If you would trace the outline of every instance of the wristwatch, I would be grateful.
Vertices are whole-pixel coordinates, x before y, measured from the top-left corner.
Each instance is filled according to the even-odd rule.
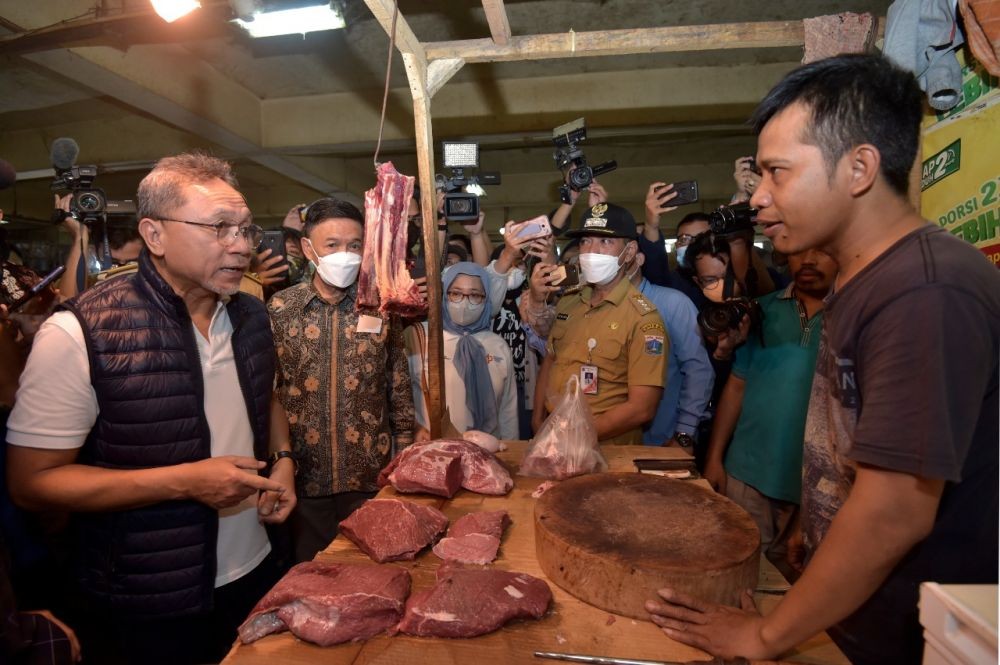
[[[272,452],[268,459],[268,466],[269,472],[277,462],[279,460],[283,458],[288,458],[292,461],[295,475],[297,475],[298,469],[298,465],[292,452],[285,450]]]
[[[680,432],[676,432],[673,438],[681,446],[685,448],[691,448],[694,444],[694,440],[692,436],[686,433]]]

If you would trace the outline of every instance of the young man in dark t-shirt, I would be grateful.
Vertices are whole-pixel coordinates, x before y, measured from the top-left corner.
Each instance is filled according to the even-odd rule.
[[[909,173],[916,157],[923,96],[912,75],[876,55],[845,55],[809,64],[792,72],[768,94],[752,118],[759,134],[757,161],[763,168],[763,179],[750,202],[759,210],[758,221],[779,251],[790,253],[817,246],[837,258],[841,270],[828,302],[805,432],[802,515],[806,565],[801,577],[771,614],[763,618],[747,604],[742,610],[722,607],[665,590],[647,607],[668,636],[721,656],[774,657],[826,628],[853,663],[920,663],[923,642],[916,608],[920,582],[996,583],[998,555],[998,349],[1000,345],[1000,273],[974,248],[923,220],[908,199]]]

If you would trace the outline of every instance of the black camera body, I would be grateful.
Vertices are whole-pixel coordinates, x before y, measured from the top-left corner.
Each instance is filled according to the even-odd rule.
[[[50,186],[52,190],[70,190],[72,194],[70,205],[70,212],[79,222],[90,225],[98,221],[105,222],[109,215],[118,216],[134,216],[137,210],[133,200],[109,200],[103,190],[93,186],[98,170],[96,165],[81,165],[63,169],[56,168],[56,177]]]
[[[553,156],[558,170],[563,171],[573,166],[573,170],[569,173],[568,182],[563,184],[560,188],[560,199],[566,203],[571,203],[570,190],[578,192],[583,190],[590,186],[595,177],[617,169],[617,162],[612,160],[593,166],[589,165],[579,143],[586,139],[586,130],[584,118],[580,118],[576,120],[553,129],[553,142],[556,148]]]
[[[698,314],[697,322],[705,336],[717,336],[729,330],[738,328],[744,316],[750,316],[751,330],[757,330],[763,319],[763,313],[756,300],[744,297],[734,297],[720,303],[714,302],[708,302]]]
[[[465,190],[470,185],[479,186],[484,184],[493,185],[500,184],[501,178],[499,173],[482,173],[466,177],[462,168],[452,168],[452,176],[448,178],[440,174],[436,176],[436,187],[445,193],[444,200],[444,215],[447,220],[460,222],[478,220],[480,212],[479,195]]]
[[[708,214],[711,231],[718,235],[728,235],[744,231],[753,231],[754,222],[757,212],[749,203],[740,203],[728,206],[721,206]]]

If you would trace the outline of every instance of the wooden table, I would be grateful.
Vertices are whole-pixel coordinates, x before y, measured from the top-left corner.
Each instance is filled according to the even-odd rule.
[[[249,645],[236,644],[223,662],[227,665],[342,665],[381,664],[473,665],[556,662],[534,658],[533,651],[552,651],[580,654],[675,661],[707,660],[706,653],[670,640],[654,624],[615,615],[586,604],[550,582],[554,598],[550,613],[538,621],[516,621],[489,635],[468,639],[445,639],[382,635],[366,641],[323,648],[298,640],[289,633],[268,636]],[[514,489],[505,497],[485,496],[462,490],[450,500],[423,495],[404,495],[407,500],[432,505],[443,511],[453,521],[468,512],[505,509],[512,519],[494,566],[499,569],[524,572],[546,580],[536,561],[533,520],[534,500],[530,495],[542,480],[516,476]],[[603,449],[612,471],[634,471],[633,458],[689,458],[684,449],[634,446],[610,446]],[[792,661],[822,665],[849,663],[824,633],[812,639],[787,658]],[[411,570],[414,591],[431,586],[440,560],[427,549],[413,562],[394,562]],[[317,555],[317,560],[370,564],[370,559],[345,538],[337,537],[327,549]],[[510,441],[508,450],[497,455],[512,472],[517,468],[527,443]],[[783,587],[782,577],[762,556],[761,588]],[[757,594],[758,604],[765,612],[781,598],[770,594]],[[381,490],[379,497],[398,496],[391,486]]]

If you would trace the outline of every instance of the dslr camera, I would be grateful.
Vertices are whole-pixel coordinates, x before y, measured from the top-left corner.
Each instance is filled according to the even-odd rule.
[[[759,305],[755,300],[744,297],[734,297],[720,303],[708,302],[698,314],[697,322],[705,336],[717,336],[729,330],[738,328],[744,316],[750,316],[750,330],[758,330],[763,318],[763,313]]]
[[[744,231],[753,231],[754,222],[757,212],[748,202],[725,206],[721,206],[708,214],[711,231],[717,235],[727,235]]]
[[[560,171],[564,171],[572,166],[576,167],[569,173],[568,182],[560,186],[560,199],[565,203],[571,203],[570,190],[578,192],[589,187],[595,177],[611,171],[617,168],[617,162],[612,160],[593,166],[589,165],[579,143],[586,139],[586,130],[584,117],[554,128],[552,139],[556,149],[553,156],[557,167]]]
[[[136,215],[136,206],[133,200],[109,200],[103,190],[94,186],[98,170],[97,165],[75,165],[75,161],[80,149],[73,139],[61,138],[54,140],[51,152],[51,159],[56,176],[51,185],[52,190],[70,190],[73,194],[70,204],[70,212],[81,223],[91,225],[96,221],[105,222],[109,215],[127,217]]]
[[[443,142],[443,159],[445,167],[451,170],[451,178],[440,174],[435,175],[436,188],[445,193],[444,202],[444,215],[447,220],[460,222],[477,220],[480,213],[479,197],[485,195],[482,184],[497,185],[502,181],[498,172],[481,172],[476,175],[465,176],[465,168],[478,168],[478,144],[463,142]]]

